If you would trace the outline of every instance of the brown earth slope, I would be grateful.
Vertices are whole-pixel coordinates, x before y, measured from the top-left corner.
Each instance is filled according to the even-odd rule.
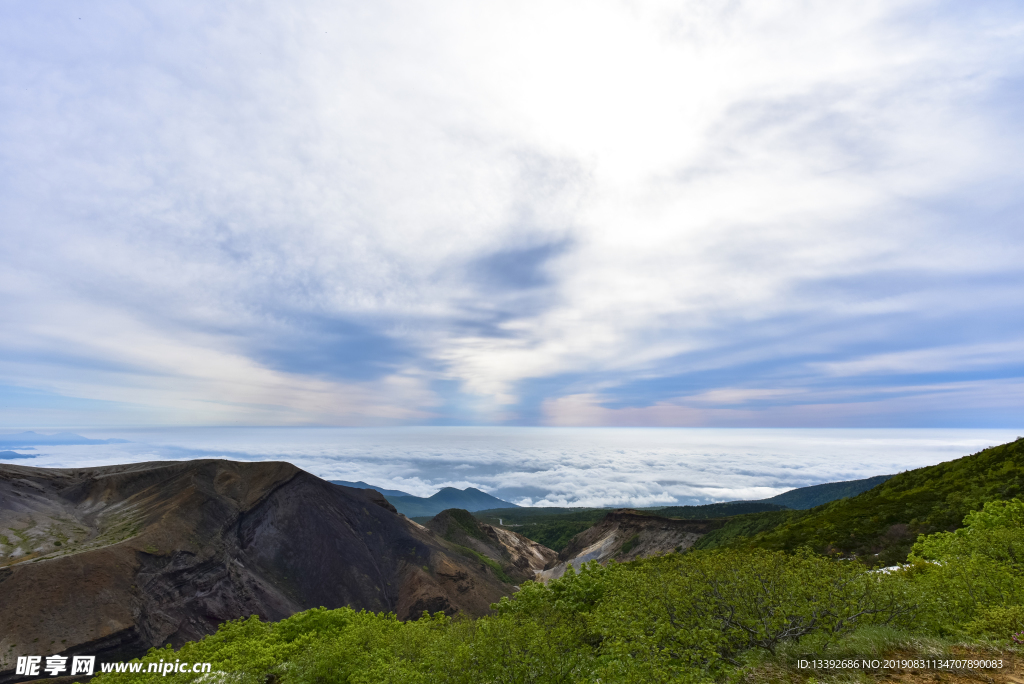
[[[603,564],[613,559],[622,562],[678,551],[691,547],[700,537],[722,526],[725,521],[720,519],[690,520],[680,520],[640,514],[627,509],[620,509],[610,513],[598,523],[573,537],[568,546],[559,553],[557,561],[553,563],[538,576],[545,580],[560,577],[571,564],[575,569],[587,561],[597,561]]]
[[[499,566],[507,578],[518,583],[528,580],[534,580],[543,569],[557,560],[556,552],[515,532],[499,528],[477,521],[468,511],[460,509],[448,509],[440,513],[427,523],[427,527],[440,537],[458,546],[467,557],[483,556]]]
[[[43,469],[0,464],[0,682],[10,681],[17,655],[84,654],[107,660],[135,657],[153,645],[178,644],[210,634],[222,621],[252,614],[274,621],[310,607],[349,607],[396,612],[402,619],[419,616],[423,610],[480,615],[511,589],[491,568],[466,558],[455,546],[402,516],[377,492],[333,485],[286,463],[203,460],[182,462],[157,462],[84,469]]]

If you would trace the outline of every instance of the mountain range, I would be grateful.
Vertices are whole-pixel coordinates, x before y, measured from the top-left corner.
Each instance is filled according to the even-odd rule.
[[[749,501],[737,501],[699,506],[675,506],[650,509],[653,513],[667,517],[702,518],[723,517],[755,512],[787,509],[806,509],[841,498],[854,496],[883,482],[892,476],[884,475],[865,479],[816,485],[794,489],[769,499]],[[401,513],[411,518],[429,518],[447,509],[456,508],[476,512],[482,511],[488,519],[498,520],[499,516],[508,516],[506,509],[519,509],[511,515],[522,514],[529,510],[499,499],[472,487],[461,490],[447,486],[430,497],[417,497],[401,491],[381,488],[359,481],[330,480],[334,484],[378,491]],[[582,509],[544,508],[537,507],[538,511],[545,516]],[[602,509],[585,509],[595,511],[595,515],[586,517],[591,524],[603,515]]]
[[[20,433],[0,435],[0,447],[25,447],[41,445],[90,445],[124,443],[129,443],[126,439],[107,439],[103,440],[87,438],[80,435],[67,432],[45,435],[30,431]]]
[[[362,481],[353,482],[341,480],[330,480],[331,483],[357,489],[367,489],[374,490],[387,497],[406,497],[413,496],[403,491],[397,490],[380,488],[366,483]]]
[[[398,490],[390,490],[378,488],[360,481],[351,483],[332,479],[333,483],[365,489],[372,489],[381,493],[399,512],[410,518],[421,518],[432,517],[447,509],[463,509],[471,512],[494,508],[520,508],[516,505],[505,501],[472,487],[461,490],[450,487],[443,488],[430,497],[417,497]]]

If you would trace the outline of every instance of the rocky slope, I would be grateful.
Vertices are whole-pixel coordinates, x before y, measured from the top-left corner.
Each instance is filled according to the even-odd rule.
[[[466,557],[458,547],[402,516],[377,492],[333,485],[283,462],[241,463],[218,460],[159,462],[84,469],[43,469],[7,464],[0,466],[0,680],[9,682],[17,655],[86,654],[109,660],[137,656],[153,645],[178,644],[212,633],[221,621],[254,614],[273,621],[311,607],[351,607],[396,612],[401,619],[418,616],[423,610],[480,615],[511,588],[491,567]]]
[[[568,546],[559,553],[557,561],[549,565],[537,578],[545,580],[560,577],[571,564],[575,569],[586,562],[595,560],[603,564],[613,559],[620,562],[678,551],[691,547],[700,537],[722,526],[724,521],[715,519],[693,520],[681,520],[645,515],[626,509],[611,512],[597,524],[573,537]]]
[[[468,558],[478,557],[486,565],[497,565],[508,580],[517,583],[535,579],[543,569],[557,560],[556,552],[515,532],[495,527],[478,521],[467,511],[459,509],[449,509],[440,513],[427,523],[427,527],[440,537],[458,546]]]

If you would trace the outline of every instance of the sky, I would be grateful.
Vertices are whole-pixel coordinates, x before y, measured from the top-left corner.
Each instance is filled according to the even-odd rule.
[[[1017,2],[825,1],[509,2],[175,2],[99,0],[91,3],[3,3],[0,17],[0,427],[408,425],[1016,428],[1024,423],[1024,8]]]

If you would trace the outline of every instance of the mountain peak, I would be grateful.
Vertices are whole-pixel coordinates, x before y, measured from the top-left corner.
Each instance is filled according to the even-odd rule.
[[[517,506],[472,487],[462,490],[452,487],[444,487],[430,497],[424,498],[411,496],[395,497],[388,497],[389,501],[402,513],[408,517],[429,517],[434,516],[446,509],[463,509],[469,512],[494,508],[512,508]]]

